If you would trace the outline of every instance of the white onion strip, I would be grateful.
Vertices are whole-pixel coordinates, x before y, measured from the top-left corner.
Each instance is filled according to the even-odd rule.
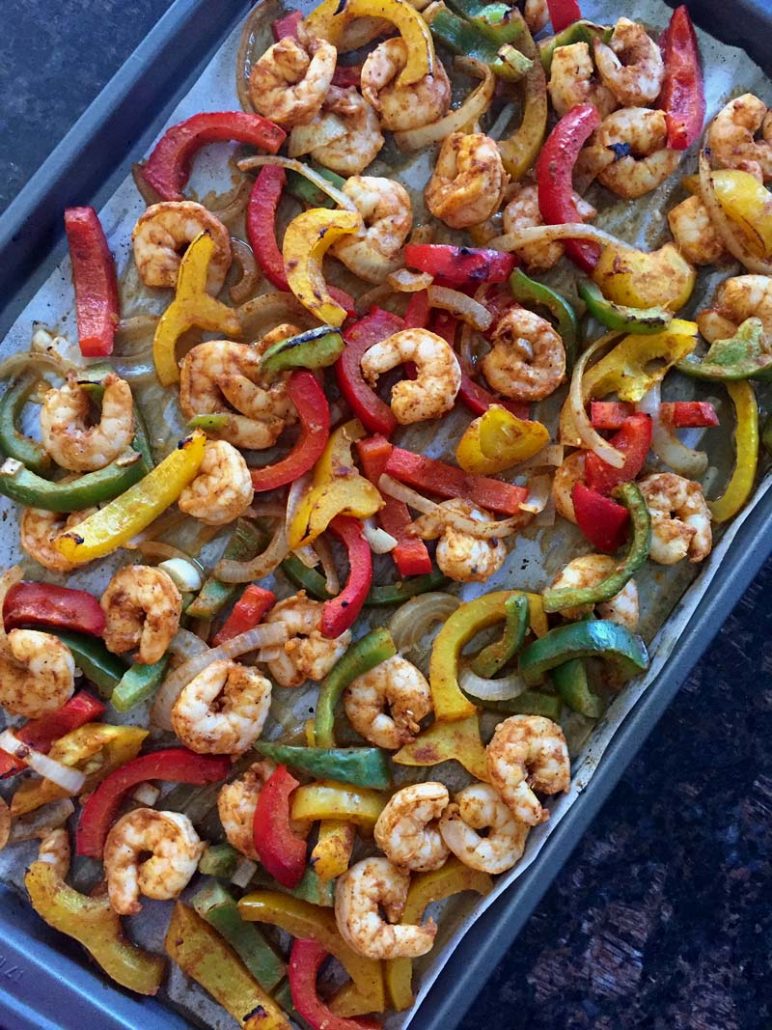
[[[594,226],[581,223],[563,223],[561,224],[528,228],[496,237],[489,241],[485,246],[499,251],[510,252],[531,244],[567,240],[584,240],[594,242],[604,246],[613,246],[635,252],[637,248]]]
[[[451,526],[459,531],[480,539],[495,539],[507,537],[523,527],[523,516],[515,516],[499,521],[478,521],[444,508],[384,473],[378,481],[378,488],[381,492],[402,501],[429,518],[434,519],[442,526]]]
[[[689,447],[681,441],[673,430],[662,421],[660,414],[660,384],[656,383],[647,393],[637,405],[637,410],[649,414],[652,419],[652,449],[658,458],[678,474],[691,479],[700,478],[705,472],[708,466],[708,458],[706,453]]]
[[[530,458],[518,464],[514,468],[514,472],[519,473],[534,468],[558,467],[563,463],[565,448],[563,444],[547,444],[544,448]]]
[[[385,554],[391,552],[396,547],[398,542],[396,538],[377,525],[372,517],[363,520],[363,534],[371,550],[375,554]]]
[[[327,539],[321,536],[316,539],[310,549],[315,553],[324,573],[326,590],[333,596],[337,595],[340,591],[340,583],[331,548]]]
[[[476,330],[483,332],[490,328],[493,320],[492,315],[484,305],[459,291],[446,287],[433,285],[428,288],[429,306],[446,310]]]
[[[699,154],[699,174],[701,198],[711,219],[728,251],[751,272],[772,276],[772,262],[754,256],[738,237],[731,220],[724,211],[717,197],[712,178],[709,160],[704,148]]]
[[[272,155],[260,155],[246,158],[238,162],[238,166],[241,171],[248,171],[267,165],[279,166],[296,172],[306,178],[337,203],[339,207],[358,214],[358,210],[353,201],[324,177],[302,162],[295,159]]]
[[[574,426],[583,446],[592,451],[614,468],[623,468],[625,461],[625,456],[605,440],[592,426],[586,411],[583,390],[583,378],[591,358],[617,339],[623,332],[617,331],[603,336],[596,341],[581,355],[574,368],[569,391],[568,402]]]
[[[208,651],[208,645],[196,634],[184,628],[179,628],[169,644],[168,650],[173,654],[187,660]]]
[[[398,652],[403,653],[409,651],[420,642],[436,623],[444,623],[447,619],[460,605],[459,598],[443,592],[428,592],[410,600],[398,608],[389,622],[388,627]]]
[[[412,271],[406,268],[400,268],[388,274],[386,278],[387,284],[396,292],[400,292],[409,293],[418,292],[429,287],[433,281],[433,277],[430,273]]]
[[[6,729],[0,733],[0,750],[4,751],[23,762],[39,775],[53,783],[70,795],[77,795],[84,785],[86,780],[86,775],[79,770],[67,766],[39,752],[34,750],[17,738],[11,730]]]
[[[265,550],[250,561],[245,562],[227,559],[221,559],[215,569],[215,577],[225,583],[244,583],[263,578],[275,570],[287,556],[289,551],[285,524],[279,523],[271,540]]]
[[[453,132],[460,131],[467,125],[479,119],[488,109],[495,93],[496,82],[492,70],[486,65],[472,58],[459,58],[455,63],[461,69],[480,78],[482,82],[466,99],[460,107],[450,112],[443,118],[429,125],[394,133],[394,140],[401,150],[410,152],[420,150],[444,139]]]
[[[517,697],[527,689],[527,685],[519,674],[515,673],[499,678],[493,678],[489,679],[478,676],[467,666],[462,666],[459,677],[459,683],[462,690],[466,693],[481,700],[500,701],[510,700]]]
[[[550,496],[551,490],[551,477],[547,474],[542,474],[531,477],[528,481],[528,497],[520,506],[521,510],[530,514],[539,514],[545,508]]]

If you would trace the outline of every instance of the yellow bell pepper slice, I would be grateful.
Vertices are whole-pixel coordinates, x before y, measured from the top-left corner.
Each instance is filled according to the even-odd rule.
[[[216,246],[209,234],[201,233],[192,242],[183,256],[179,269],[175,297],[161,317],[156,328],[153,344],[153,357],[157,376],[162,386],[168,386],[179,381],[180,376],[176,356],[177,341],[183,333],[194,327],[231,336],[239,336],[242,329],[241,323],[235,311],[208,294],[206,289],[209,266]]]
[[[239,913],[245,921],[263,922],[279,927],[294,937],[315,939],[342,964],[354,983],[360,997],[366,1000],[367,1012],[383,1012],[385,1008],[385,995],[382,963],[357,954],[345,941],[339,933],[332,913],[294,897],[267,890],[258,890],[247,895],[238,902]]]
[[[323,323],[339,328],[346,319],[346,310],[331,297],[324,278],[322,264],[326,251],[340,237],[358,232],[363,226],[360,214],[350,211],[313,208],[299,215],[290,222],[286,229],[282,247],[282,252],[289,288],[300,303]]]
[[[466,891],[473,891],[484,896],[492,890],[493,882],[489,874],[465,866],[455,857],[451,857],[441,868],[415,875],[411,882],[404,911],[400,920],[402,924],[419,924],[428,905]],[[412,985],[412,959],[398,958],[386,962],[385,972],[387,991],[392,1006],[398,1011],[404,1011],[413,1005]]]
[[[184,973],[202,986],[238,1023],[245,1030],[291,1030],[291,1023],[284,1012],[252,976],[239,958],[213,928],[191,908],[178,901],[174,907],[164,943],[167,954],[180,966]]]
[[[328,882],[345,872],[349,865],[356,838],[356,828],[352,823],[337,819],[325,819],[320,822],[317,842],[311,852],[310,864],[322,882]]]
[[[29,865],[24,881],[32,906],[39,916],[51,927],[75,939],[89,952],[96,962],[116,983],[139,994],[151,996],[158,992],[166,965],[165,958],[144,951],[131,943],[124,935],[120,918],[113,910],[107,897],[91,897],[81,894],[65,883],[51,864],[38,860]]]
[[[303,822],[314,822],[322,820],[344,820],[371,832],[386,803],[382,794],[374,790],[332,781],[321,781],[298,787],[292,794],[291,819]]]
[[[522,15],[513,4],[508,17],[517,17],[521,27],[518,47],[525,56],[533,61],[531,67],[525,75],[522,100],[523,115],[520,125],[510,137],[497,143],[505,169],[514,182],[521,180],[535,162],[545,137],[549,110],[548,105],[546,77],[536,45]]]
[[[392,760],[397,764],[414,767],[427,767],[451,760],[459,762],[472,776],[481,781],[488,782],[486,755],[480,733],[479,720],[475,709],[474,714],[451,721],[436,721],[423,731],[411,742],[392,755]]]
[[[758,462],[759,448],[759,420],[757,400],[752,386],[747,381],[729,382],[725,383],[735,409],[736,421],[735,434],[735,444],[736,456],[734,469],[724,492],[717,500],[708,502],[713,520],[719,523],[727,521],[735,516],[746,503],[753,489]]]
[[[722,169],[712,172],[712,181],[718,201],[725,213],[742,233],[751,252],[762,259],[772,256],[772,193],[750,173],[734,169]],[[684,186],[695,195],[700,195],[699,175],[684,178]]]
[[[691,296],[696,280],[696,272],[671,242],[653,252],[645,252],[613,245],[604,246],[591,278],[600,286],[605,298],[619,304],[638,308],[659,307],[674,312],[684,306]]]
[[[493,404],[469,425],[460,440],[456,450],[456,458],[460,467],[468,473],[482,475],[493,475],[511,467],[535,455],[549,442],[550,436],[546,427],[538,421],[520,419],[501,405]]]
[[[57,536],[55,542],[56,549],[71,562],[83,563],[110,553],[120,547],[148,526],[177,500],[183,490],[195,477],[203,460],[206,435],[197,429],[192,435],[186,438],[144,478],[72,529]]]
[[[49,757],[70,768],[77,768],[87,776],[81,793],[91,792],[108,774],[130,760],[136,757],[149,731],[139,727],[92,723],[84,725],[56,740],[49,751]],[[34,810],[51,801],[69,796],[67,792],[49,779],[23,780],[14,795],[11,804],[12,816],[18,817]]]

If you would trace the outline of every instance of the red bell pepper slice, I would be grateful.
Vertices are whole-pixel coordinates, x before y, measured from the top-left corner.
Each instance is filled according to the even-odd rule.
[[[428,324],[430,312],[430,308],[427,290],[422,290],[412,294],[408,303],[404,316],[404,325],[405,329],[425,328]]]
[[[273,154],[279,150],[286,138],[286,133],[281,127],[258,114],[238,111],[200,113],[169,128],[158,142],[141,170],[143,177],[163,200],[183,200],[183,189],[189,177],[191,161],[196,151],[203,146],[214,142],[233,141],[250,145]]]
[[[558,33],[583,17],[577,0],[547,0],[547,5],[554,33]]]
[[[678,428],[705,428],[719,426],[719,420],[718,415],[713,404],[709,402],[695,401],[677,401],[675,402],[663,402],[660,407],[660,418],[663,423]]]
[[[433,275],[435,279],[451,286],[464,286],[478,284],[482,282],[497,283],[505,282],[511,274],[517,263],[515,255],[489,249],[462,247],[446,244],[407,244],[404,251],[404,259],[406,267]]]
[[[659,100],[660,109],[665,110],[668,136],[667,144],[670,149],[679,150],[687,149],[701,136],[705,116],[706,106],[699,51],[695,32],[687,7],[683,5],[676,8],[661,41],[665,70],[665,76]]]
[[[286,181],[286,173],[284,168],[277,166],[264,166],[260,171],[252,187],[246,213],[246,229],[249,241],[258,264],[265,276],[277,289],[287,292],[289,288],[282,254],[277,242],[275,225],[276,213]]]
[[[78,854],[97,859],[101,858],[106,838],[115,819],[121,803],[127,792],[140,783],[153,780],[202,785],[223,780],[232,767],[228,756],[200,755],[185,748],[168,748],[146,754],[127,762],[106,777],[88,798],[82,810],[76,833],[76,849]]]
[[[288,977],[293,1005],[297,1012],[313,1030],[379,1030],[381,1023],[371,1018],[347,1018],[336,1015],[319,997],[317,989],[317,979],[320,967],[329,954],[315,939],[295,939],[292,946],[288,968]]]
[[[119,322],[119,295],[114,261],[96,211],[90,207],[74,207],[65,210],[64,221],[71,262],[76,305],[76,318],[80,349],[83,357],[100,357],[112,354],[115,333]]]
[[[584,535],[597,550],[609,553],[616,551],[626,540],[630,513],[626,508],[578,481],[573,487],[571,496],[578,527]]]
[[[281,885],[290,888],[296,887],[302,878],[306,867],[306,841],[292,830],[290,812],[290,796],[300,784],[283,764],[278,766],[261,789],[254,815],[253,832],[255,849],[263,866]]]
[[[588,453],[585,460],[585,482],[589,488],[607,496],[615,486],[635,479],[642,469],[651,445],[652,435],[652,418],[646,413],[637,413],[626,419],[622,427],[609,441],[611,445],[625,455],[625,462],[621,468],[616,468],[606,462],[592,451]]]
[[[406,327],[400,316],[374,306],[367,315],[349,327],[343,334],[347,346],[335,366],[339,386],[352,411],[369,431],[390,436],[398,426],[389,406],[376,393],[365,380],[361,370],[361,360],[366,350]]]
[[[3,608],[3,617],[6,631],[21,626],[47,626],[102,637],[105,626],[105,616],[98,599],[88,592],[47,583],[31,582],[22,582],[13,586],[6,596]]]
[[[33,750],[46,754],[50,750],[53,743],[61,737],[102,716],[105,711],[105,705],[86,691],[80,691],[75,694],[61,707],[55,711],[28,722],[16,732],[16,737]],[[28,768],[26,764],[7,752],[0,751],[0,778],[11,776]]]
[[[384,507],[376,514],[382,529],[397,539],[397,545],[390,553],[397,567],[399,575],[403,578],[431,573],[432,567],[432,559],[425,544],[420,538],[407,535],[406,530],[413,520],[406,503],[384,495]],[[384,472],[393,447],[383,435],[359,439],[356,443],[358,454],[365,476],[377,486],[380,477]]]
[[[614,401],[591,401],[590,408],[591,425],[595,428],[601,430],[616,430],[622,427],[626,419],[634,414],[634,406],[626,402]]]
[[[257,626],[276,602],[276,595],[272,591],[250,583],[236,603],[225,621],[212,640],[212,646],[217,646]]]
[[[322,636],[334,640],[353,625],[363,606],[372,585],[373,576],[372,555],[369,545],[363,534],[363,528],[360,520],[352,517],[338,515],[334,518],[328,527],[344,546],[347,552],[349,571],[347,582],[337,596],[325,602],[322,609],[321,626]]]
[[[361,78],[362,64],[346,65],[337,64],[331,84],[343,88],[354,87],[358,89],[361,84]]]
[[[356,302],[351,294],[338,287],[328,284],[328,291],[333,299],[344,308],[348,317],[354,317],[357,313]]]
[[[302,19],[302,14],[297,11],[292,11],[277,19],[272,24],[272,32],[276,42],[287,37],[297,38],[298,27]]]
[[[387,474],[419,490],[424,490],[447,499],[460,497],[467,498],[480,507],[495,512],[511,515],[519,513],[521,504],[528,496],[527,488],[486,477],[466,474],[460,468],[395,446],[387,461],[385,470]]]
[[[600,123],[600,117],[596,108],[590,104],[576,105],[558,121],[543,146],[536,164],[536,174],[540,212],[547,225],[582,221],[574,196],[572,179],[575,163],[584,144]],[[591,272],[597,263],[600,252],[598,245],[568,239],[564,244],[566,253],[585,272]]]
[[[272,465],[251,469],[252,484],[255,492],[265,492],[291,483],[310,470],[321,456],[328,440],[330,431],[330,410],[324,391],[313,374],[305,370],[295,370],[289,379],[288,394],[297,411],[300,424],[300,435],[292,451],[282,460]]]

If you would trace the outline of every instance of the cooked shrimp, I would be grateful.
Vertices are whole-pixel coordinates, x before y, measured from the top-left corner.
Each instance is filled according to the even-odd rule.
[[[560,726],[547,718],[539,716],[516,715],[508,718],[497,726],[493,737],[486,749],[488,771],[491,783],[517,819],[529,825],[536,825],[549,819],[549,812],[543,808],[534,791],[550,795],[566,791],[570,782],[570,764],[565,737]]]
[[[506,233],[513,233],[524,229],[543,225],[544,221],[539,208],[537,185],[517,185],[515,194],[503,211],[504,229]],[[560,241],[527,244],[515,251],[522,264],[526,266],[529,272],[542,272],[551,268],[563,257],[564,247]],[[596,209],[575,193],[574,198],[581,220],[588,222],[597,216]]]
[[[753,94],[747,93],[728,102],[716,116],[707,131],[707,146],[711,150],[713,159],[722,167],[745,170],[766,181],[772,179],[772,118],[765,103]]]
[[[50,389],[45,395],[40,415],[42,444],[55,462],[63,468],[82,472],[98,470],[111,463],[130,447],[134,433],[133,401],[129,384],[111,372],[104,379],[104,392],[99,423],[87,426],[90,405],[87,391],[70,375],[63,386]]]
[[[568,455],[556,471],[552,481],[551,495],[557,511],[562,517],[575,524],[576,519],[572,497],[572,491],[575,484],[584,478],[585,451],[579,450]]]
[[[230,234],[222,222],[203,205],[190,201],[165,201],[150,206],[139,218],[132,233],[134,259],[141,278],[145,285],[153,287],[176,287],[182,251],[202,232],[206,232],[215,244],[208,270],[207,290],[215,295],[220,291],[232,261]]]
[[[440,782],[424,782],[399,789],[391,798],[379,816],[374,828],[374,836],[377,845],[395,865],[415,871],[426,871],[439,868],[447,860],[448,852],[437,827],[437,822],[449,802],[448,789]]]
[[[431,693],[428,683],[419,669],[399,655],[395,655],[354,679],[345,691],[344,706],[347,718],[357,733],[376,746],[388,750],[396,750],[415,739],[420,730],[420,721],[432,711]],[[384,709],[388,705],[388,714]]]
[[[181,510],[206,524],[215,526],[229,523],[240,517],[251,505],[254,493],[249,469],[240,451],[224,440],[214,441],[206,441],[203,460],[196,477],[182,492],[177,503]]]
[[[726,253],[721,238],[717,232],[701,199],[696,196],[691,196],[677,205],[668,212],[668,223],[676,244],[686,259],[693,264],[700,265],[716,264]]]
[[[588,103],[596,108],[601,118],[605,117],[617,108],[618,104],[614,95],[608,88],[597,80],[589,46],[585,41],[555,48],[550,71],[549,90],[553,106],[560,117],[576,105]]]
[[[124,654],[138,649],[136,660],[142,664],[153,664],[162,658],[179,627],[182,608],[182,597],[174,581],[163,569],[142,565],[123,566],[113,575],[100,601],[106,620],[104,639],[107,648],[115,654]]]
[[[618,623],[634,633],[638,628],[639,612],[638,589],[632,578],[621,590],[608,601],[600,603],[596,606],[584,605],[562,609],[560,614],[570,620],[582,619],[591,614],[594,606],[599,617]],[[608,555],[598,554],[590,554],[573,559],[558,575],[552,583],[553,588],[580,588],[594,586],[610,575],[616,568],[617,562]]]
[[[282,126],[291,126],[308,122],[320,110],[332,81],[337,59],[337,51],[333,45],[322,39],[295,38],[288,36],[269,47],[252,68],[249,81],[249,96],[256,111]]]
[[[378,113],[382,127],[390,131],[405,131],[434,123],[445,115],[450,107],[451,89],[447,75],[440,61],[435,61],[435,74],[425,76],[417,82],[408,86],[400,85],[398,79],[407,64],[407,49],[403,40],[397,37],[383,41],[366,57],[361,74],[361,89],[364,97]]]
[[[40,509],[28,508],[23,510],[20,522],[20,543],[23,550],[43,567],[51,571],[67,573],[78,567],[78,563],[71,562],[60,554],[55,545],[56,538],[62,533],[73,528],[98,509],[92,508],[67,515]]]
[[[725,279],[717,289],[713,307],[698,312],[696,319],[701,334],[710,342],[721,339],[731,338],[736,332],[740,324],[749,318],[758,318],[762,323],[768,346],[772,345],[772,278],[761,274],[748,274]]]
[[[462,229],[483,222],[497,210],[508,180],[496,141],[481,133],[454,132],[444,138],[432,177],[425,191],[426,204],[431,213],[451,228]]]
[[[363,235],[343,237],[333,244],[331,251],[348,269],[365,281],[377,284],[383,282],[387,274],[402,266],[401,250],[412,226],[412,207],[409,194],[402,185],[387,178],[352,176],[344,183],[343,192],[353,200],[364,221],[365,229]]]
[[[271,701],[271,682],[256,669],[225,659],[214,661],[195,677],[183,688],[172,709],[171,719],[174,732],[187,747],[200,754],[239,754],[245,751],[259,738],[268,715]]]
[[[532,34],[540,32],[546,25],[549,20],[549,10],[546,0],[526,0],[524,8],[524,15],[526,23]]]
[[[442,573],[457,582],[483,582],[500,569],[506,559],[507,549],[500,539],[476,537],[443,521],[434,515],[421,516],[414,524],[415,533],[425,540],[439,539],[434,557]],[[451,511],[474,521],[483,523],[492,521],[490,514],[474,506],[469,500],[455,498],[441,502],[440,509]]]
[[[205,845],[199,838],[189,818],[180,813],[143,808],[138,808],[121,817],[113,826],[106,838],[103,861],[109,899],[112,907],[119,915],[133,915],[141,910],[139,894],[157,900],[170,900],[179,896],[194,874]]]
[[[217,804],[219,817],[229,844],[248,858],[257,861],[258,857],[254,844],[253,822],[260,792],[266,781],[272,774],[275,768],[272,762],[265,760],[253,763],[241,776],[229,783],[224,784],[219,792]]]
[[[264,449],[274,445],[284,429],[295,417],[287,392],[286,377],[280,377],[269,385],[259,384],[259,367],[264,340],[255,346],[224,340],[203,342],[192,348],[182,361],[180,368],[180,404],[184,415],[189,419],[196,415],[228,412],[228,404],[235,410],[235,414],[229,414],[228,424],[217,434],[235,447],[247,449]],[[295,327],[278,327],[287,331],[284,335],[294,335]]]
[[[34,719],[58,708],[67,702],[74,692],[75,663],[69,648],[57,637],[51,634],[34,630],[14,629],[7,634],[7,651],[0,654],[0,704],[12,714]]]
[[[439,830],[447,847],[465,866],[494,875],[502,873],[514,866],[522,856],[530,828],[529,824],[515,819],[507,806],[492,787],[483,783],[473,783],[459,792],[452,803],[446,808],[439,822]],[[488,831],[484,837],[478,834],[479,829]]]
[[[351,642],[351,634],[348,630],[335,639],[325,638],[321,632],[322,603],[308,598],[302,589],[297,594],[278,602],[265,618],[266,623],[279,622],[285,626],[290,636],[284,645],[282,656],[266,663],[270,674],[281,687],[298,687],[308,680],[321,681],[345,651]]]
[[[38,853],[38,861],[44,862],[53,866],[57,875],[60,879],[65,880],[69,872],[71,863],[71,847],[68,832],[63,826],[50,831],[40,842]]]
[[[641,24],[622,17],[616,23],[608,45],[597,39],[593,40],[595,62],[604,85],[611,91],[619,103],[625,107],[644,106],[655,101],[661,90],[664,78],[664,64],[659,47]]]
[[[346,941],[357,953],[373,959],[392,959],[402,957],[417,957],[431,951],[438,928],[432,919],[421,925],[394,925],[400,918],[405,907],[410,880],[409,872],[394,865],[385,857],[371,857],[358,862],[337,879],[335,891],[335,916],[338,930]]]
[[[652,110],[639,107],[631,107],[616,111],[606,117],[594,136],[595,145],[605,148],[609,148],[622,155],[598,173],[598,181],[622,198],[635,199],[658,188],[676,168],[680,159],[680,152],[667,149],[667,129],[665,112],[658,110]]]
[[[667,565],[674,564],[688,556],[690,562],[699,562],[708,556],[712,547],[711,517],[700,484],[673,473],[658,473],[647,477],[638,484],[647,504],[651,517],[652,528],[650,558],[656,562]]]
[[[316,146],[310,153],[312,158],[325,167],[345,176],[358,175],[370,165],[384,145],[384,139],[376,112],[369,102],[362,97],[354,87],[343,88],[332,86],[328,92],[323,109],[318,118],[321,124],[326,119],[335,118],[346,130],[344,135],[322,146]]]
[[[442,337],[425,329],[407,329],[396,333],[368,349],[361,360],[362,373],[371,386],[375,386],[379,376],[406,362],[413,362],[418,370],[414,380],[401,380],[393,386],[391,394],[391,409],[399,424],[410,424],[439,418],[452,408],[461,383],[461,369],[454,351]]]
[[[492,349],[481,359],[481,367],[488,383],[504,396],[528,402],[540,400],[552,394],[564,380],[566,368],[565,351],[561,337],[547,320],[524,308],[510,307],[497,321],[491,336]]]

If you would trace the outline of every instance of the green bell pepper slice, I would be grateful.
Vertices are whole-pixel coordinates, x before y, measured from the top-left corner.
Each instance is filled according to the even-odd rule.
[[[197,596],[186,609],[186,615],[199,619],[213,619],[227,603],[235,598],[241,588],[238,584],[224,584],[211,574],[205,581]],[[248,561],[256,556],[264,545],[264,535],[255,524],[245,519],[238,519],[234,533],[226,546],[223,556],[227,560]]]
[[[127,671],[127,666],[120,658],[109,652],[101,640],[87,635],[62,631],[52,628],[49,632],[56,636],[70,649],[77,667],[81,669],[85,677],[97,687],[101,696],[109,700],[113,692]]]
[[[606,43],[610,41],[613,28],[597,24],[582,18],[555,35],[547,38],[539,43],[539,51],[542,65],[546,73],[550,71],[555,50],[559,47],[574,44],[580,42],[586,42],[591,48],[594,38]]]
[[[168,656],[163,656],[159,661],[149,664],[133,663],[125,672],[111,694],[110,701],[113,708],[120,712],[127,712],[139,704],[149,699],[159,687],[165,676],[169,663]]]
[[[304,176],[294,171],[288,171],[286,181],[285,192],[309,207],[314,208],[322,207],[333,208],[337,206],[335,201]],[[341,189],[345,184],[346,179],[332,171],[314,163],[310,163],[310,167],[329,181],[336,188]]]
[[[580,658],[574,658],[552,669],[550,677],[562,701],[572,710],[590,718],[597,719],[603,714],[604,706],[602,699],[590,688],[585,662]]]
[[[763,446],[768,453],[772,455],[772,414],[767,414],[763,424],[761,435],[761,441]]]
[[[734,381],[752,378],[767,381],[772,379],[772,353],[762,321],[757,318],[748,318],[740,325],[732,338],[714,341],[702,360],[692,354],[675,366],[681,372],[694,378],[716,381]]]
[[[560,715],[561,707],[561,698],[557,696],[538,691],[527,690],[510,700],[487,700],[467,695],[472,702],[486,710],[505,715],[521,714],[526,715],[538,715],[557,721]]]
[[[261,868],[257,870],[249,885],[252,890],[265,888],[278,891],[292,896],[320,907],[329,908],[334,907],[335,879],[323,881],[312,867],[308,867],[305,871],[301,880],[295,888],[289,888],[281,885]]]
[[[330,779],[379,790],[389,787],[391,780],[387,759],[383,751],[374,747],[331,748],[294,746],[258,740],[254,746],[259,753],[277,762],[307,773],[318,779]]]
[[[296,368],[315,369],[328,367],[334,364],[343,352],[345,345],[341,333],[331,326],[323,325],[294,336],[277,341],[263,353],[260,364],[260,370],[266,377],[270,378],[284,371]]]
[[[473,673],[487,679],[493,678],[514,656],[522,648],[529,624],[529,605],[527,595],[517,592],[507,599],[504,604],[505,621],[502,636],[496,641],[482,649],[471,661],[471,669]]]
[[[204,875],[229,880],[235,871],[241,856],[238,851],[226,842],[207,845],[198,863],[198,871]]]
[[[572,368],[576,358],[579,335],[579,325],[574,309],[562,295],[544,284],[530,278],[520,269],[516,269],[510,277],[509,284],[514,299],[524,305],[536,305],[545,308],[553,318],[563,342],[566,354],[566,362],[568,370]]]
[[[605,298],[599,287],[588,279],[579,284],[578,291],[581,298],[585,301],[589,314],[603,325],[612,330],[623,330],[629,334],[644,335],[653,335],[666,330],[673,317],[671,313],[660,307],[636,308],[615,303]]]
[[[532,60],[508,43],[498,47],[489,34],[444,7],[440,7],[432,17],[429,26],[433,36],[441,43],[456,54],[473,58],[489,66],[496,76],[512,81],[517,81],[527,74],[533,64]],[[521,30],[521,23],[516,20],[511,23]]]
[[[314,568],[309,568],[295,554],[290,554],[280,565],[281,570],[294,585],[305,590],[309,596],[321,601],[330,600],[332,595],[327,591],[324,577]]]
[[[334,719],[335,709],[345,688],[357,677],[369,671],[396,654],[396,647],[389,631],[382,627],[372,631],[352,644],[324,679],[320,687],[317,703],[314,727],[314,737],[316,745],[323,748],[331,748],[335,746],[334,733]]]
[[[17,422],[24,406],[38,381],[38,376],[28,372],[9,384],[0,401],[0,451],[7,457],[15,459],[37,474],[45,473],[51,469],[52,465],[51,459],[42,445],[24,434],[17,427]]]
[[[365,602],[365,607],[380,607],[400,605],[415,596],[431,591],[441,590],[451,581],[439,571],[435,570],[430,573],[412,577],[397,583],[371,587]]]
[[[648,668],[648,652],[642,639],[632,634],[619,624],[606,620],[588,620],[558,627],[526,647],[520,658],[520,673],[530,686],[542,682],[546,674],[573,658],[597,657],[608,661],[612,666],[620,682],[625,682]]]
[[[65,482],[52,482],[42,478],[13,458],[8,458],[0,468],[0,492],[24,507],[31,507],[59,513],[69,513],[83,510],[114,499],[144,477],[144,463],[140,454],[136,452],[129,452],[104,468],[84,475],[74,480]]]

